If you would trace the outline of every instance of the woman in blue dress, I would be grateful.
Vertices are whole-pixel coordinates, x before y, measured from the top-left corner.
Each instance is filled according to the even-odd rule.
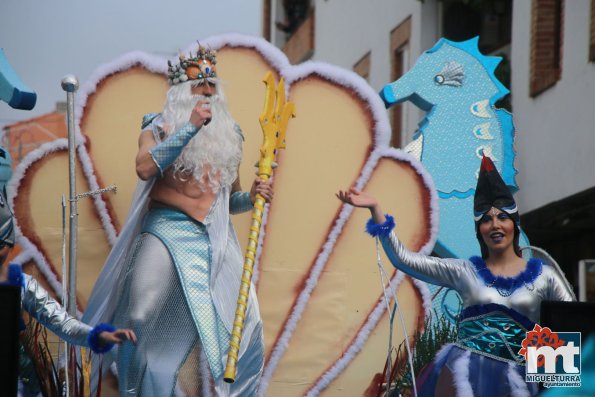
[[[469,260],[432,257],[411,252],[404,247],[393,231],[395,224],[393,217],[383,213],[376,199],[369,194],[354,189],[338,192],[337,197],[343,202],[370,210],[372,215],[366,226],[369,234],[379,238],[388,257],[396,268],[423,281],[456,290],[462,298],[463,308],[459,318],[458,340],[441,348],[430,366],[424,369],[418,378],[418,396],[532,396],[538,393],[538,383],[525,383],[525,358],[517,354],[526,335],[540,319],[540,304],[542,300],[572,301],[573,295],[558,272],[538,259],[523,260],[519,245],[519,215],[514,199],[490,159],[483,157],[474,202],[476,230],[482,256],[473,256]]]

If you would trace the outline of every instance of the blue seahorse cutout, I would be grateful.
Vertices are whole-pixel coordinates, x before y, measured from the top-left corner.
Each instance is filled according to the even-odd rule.
[[[12,108],[26,110],[32,110],[36,103],[37,94],[26,86],[19,77],[8,61],[2,48],[0,48],[0,100],[1,100],[9,104]]]
[[[0,48],[0,100],[5,102],[14,109],[31,110],[36,105],[37,94],[26,86],[19,77],[16,72],[8,61],[2,48]],[[12,160],[9,151],[5,148],[0,146],[0,192],[4,187],[12,175]]]
[[[484,154],[492,159],[509,188],[514,192],[518,189],[515,178],[517,172],[514,166],[514,128],[511,114],[505,110],[495,108],[495,103],[510,92],[495,76],[494,72],[502,58],[482,55],[478,48],[478,37],[462,42],[455,42],[442,38],[435,45],[420,56],[413,68],[395,82],[385,85],[380,94],[387,107],[409,100],[426,112],[414,136],[414,141],[404,149],[419,159],[432,177],[438,192],[440,217],[439,232],[435,251],[439,256],[465,258],[479,254],[473,219],[473,200],[481,158]]]

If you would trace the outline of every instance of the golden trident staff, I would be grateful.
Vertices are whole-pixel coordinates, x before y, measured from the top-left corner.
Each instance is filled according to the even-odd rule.
[[[294,117],[294,103],[285,101],[285,90],[284,81],[282,77],[275,90],[275,80],[270,70],[263,78],[266,88],[264,108],[259,118],[260,125],[263,132],[263,143],[260,149],[260,158],[257,164],[258,168],[257,174],[264,182],[271,177],[273,170],[277,165],[275,161],[278,149],[285,149],[285,135],[288,123],[290,117]],[[225,382],[230,383],[235,382],[236,368],[246,313],[256,252],[265,202],[264,196],[257,194],[252,213],[252,220],[250,228],[248,244],[246,250],[242,277],[238,297],[224,377]]]

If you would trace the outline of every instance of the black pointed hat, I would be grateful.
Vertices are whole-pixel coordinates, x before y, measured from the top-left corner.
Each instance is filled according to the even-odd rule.
[[[484,156],[482,161],[475,193],[474,202],[474,214],[476,222],[480,220],[484,214],[493,207],[497,208],[502,211],[507,213],[518,226],[520,220],[517,206],[509,189],[504,182],[491,159],[488,157]]]

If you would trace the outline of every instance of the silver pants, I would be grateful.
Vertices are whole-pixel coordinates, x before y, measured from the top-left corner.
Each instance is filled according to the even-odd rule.
[[[119,347],[117,360],[120,396],[160,396],[248,396],[255,395],[262,366],[262,356],[257,353],[263,351],[262,330],[253,334],[252,341],[242,341],[255,347],[249,348],[238,364],[237,380],[231,387],[220,379],[213,380],[205,355],[202,350],[200,338],[193,320],[168,249],[156,236],[144,232],[137,239],[130,257],[119,302],[114,315],[114,325],[121,328],[132,328],[139,339],[136,346],[129,342],[124,343]]]

